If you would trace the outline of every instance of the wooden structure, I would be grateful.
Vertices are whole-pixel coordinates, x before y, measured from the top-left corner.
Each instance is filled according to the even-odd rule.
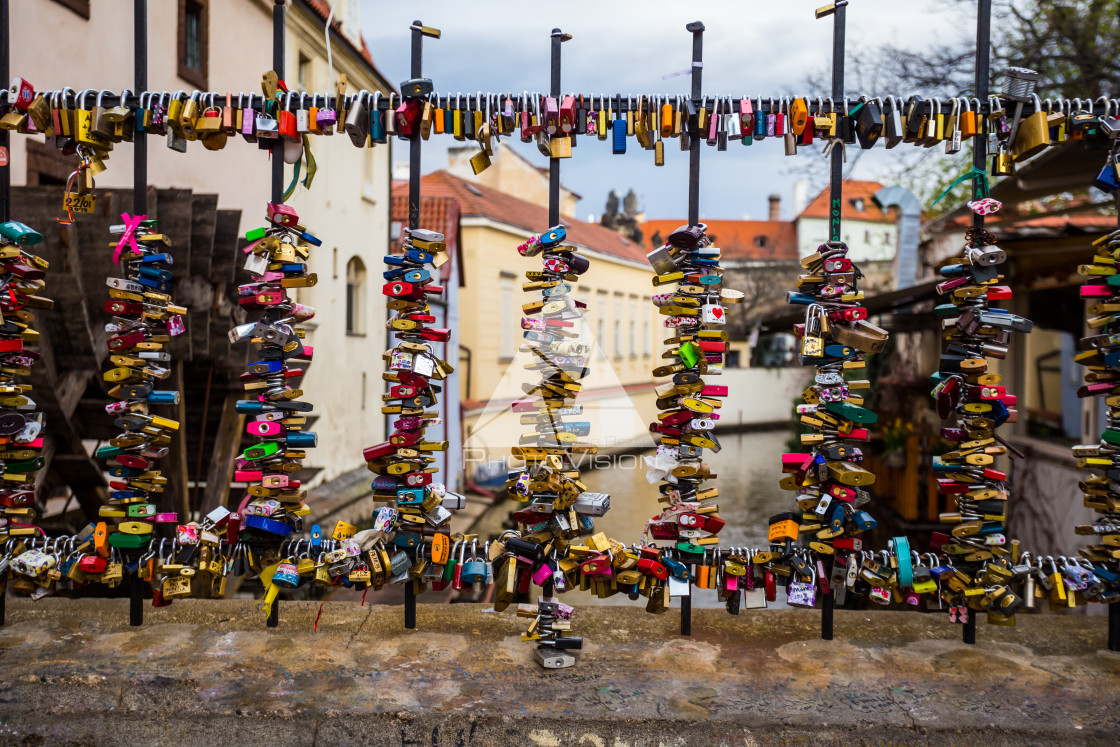
[[[37,312],[42,360],[34,370],[34,397],[46,415],[46,464],[36,497],[40,503],[61,488],[69,488],[87,518],[94,517],[108,490],[101,465],[89,456],[97,445],[119,433],[103,407],[110,402],[102,376],[108,356],[104,326],[111,316],[103,310],[108,294],[105,279],[119,274],[112,260],[109,225],[121,222],[121,213],[131,212],[132,190],[99,191],[96,214],[79,216],[72,226],[58,224],[64,188],[51,185],[12,189],[12,216],[44,233],[41,255],[49,261],[50,289],[56,308]],[[149,217],[159,219],[161,230],[170,237],[176,268],[173,295],[177,302],[188,307],[187,333],[173,340],[169,348],[173,358],[170,386],[183,392],[177,419],[181,424],[164,472],[170,481],[158,504],[159,510],[194,516],[226,501],[236,452],[243,432],[242,418],[234,410],[247,353],[230,347],[226,332],[246,317],[237,303],[240,211],[217,209],[217,194],[195,194],[190,190],[149,188]]]

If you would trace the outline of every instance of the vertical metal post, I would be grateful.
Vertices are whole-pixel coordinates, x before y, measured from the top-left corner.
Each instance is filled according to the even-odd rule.
[[[9,0],[0,0],[0,81],[0,85],[8,83],[10,79],[10,50],[9,27]],[[10,218],[11,156],[8,152],[8,165],[0,169],[0,221],[7,222]],[[7,151],[10,145],[9,130],[0,130],[0,147]]]
[[[0,81],[8,82],[10,78],[9,61],[9,0],[0,0]],[[0,221],[7,222],[10,218],[10,167],[11,157],[8,153],[8,165],[0,168]],[[6,611],[6,605],[5,598],[8,573],[4,573],[0,583],[0,626],[4,626]],[[0,147],[7,151],[10,143],[9,132],[5,130],[0,130]]]
[[[1108,605],[1108,650],[1113,651],[1120,651],[1120,603],[1113,603]],[[0,620],[1,625],[3,620]]]
[[[701,137],[697,130],[690,133],[689,178],[689,225],[697,225],[699,221],[700,143]],[[703,105],[702,92],[702,55],[704,24],[698,21],[686,25],[686,30],[693,33],[693,42],[691,80],[691,97],[697,110]],[[687,602],[682,598],[682,616]],[[685,625],[682,620],[682,634],[689,634],[684,631]]]
[[[701,135],[695,121],[691,117],[688,124],[690,128],[689,159],[689,202],[688,213],[690,226],[699,225],[700,150]],[[693,39],[691,74],[691,97],[694,107],[698,110],[703,106],[702,81],[702,60],[704,23],[697,21],[686,24],[686,30],[692,33]],[[691,636],[691,578],[688,582],[690,586],[689,594],[680,598],[680,621],[681,636]]]
[[[273,69],[281,81],[284,77],[285,57],[285,0],[274,0],[273,17]],[[272,151],[271,202],[282,202],[284,189],[283,183],[284,171],[283,149],[282,139],[277,139]],[[278,627],[279,608],[280,598],[275,598],[266,621],[266,626],[270,628]]]
[[[836,2],[832,11],[834,24],[833,33],[832,100],[842,102],[844,95],[844,75],[846,20],[846,0]],[[830,160],[829,241],[842,241],[841,222],[843,191],[843,148],[833,148]],[[821,640],[832,640],[834,636],[834,591],[823,595],[821,609]],[[831,563],[827,563],[825,571],[831,574]]]
[[[419,228],[420,214],[420,198],[422,169],[421,148],[423,142],[418,129],[409,136],[410,158],[408,212],[409,229],[414,230]],[[411,57],[410,78],[415,79],[422,78],[424,26],[420,20],[414,20],[411,26]],[[404,614],[404,625],[406,629],[416,629],[416,600],[414,582],[410,580],[405,585]],[[390,110],[387,116],[394,116]]]
[[[987,102],[989,85],[991,0],[979,0],[978,5],[975,68],[975,83],[976,95],[981,102]],[[980,133],[972,139],[973,151],[973,168],[986,172],[988,123],[988,117],[977,114],[980,121]],[[972,646],[976,641],[976,612],[970,609],[968,620],[962,627],[962,642]],[[972,226],[977,237],[979,229],[983,229],[985,220],[983,215],[973,213]],[[982,197],[982,182],[975,178],[972,182],[972,190],[973,200]]]
[[[832,87],[832,101],[842,101],[844,96],[844,73],[846,18],[846,3],[837,2],[834,12]],[[833,148],[831,155],[830,190],[829,231],[830,241],[841,241],[841,224],[843,177],[843,149]]]
[[[147,0],[134,0],[134,89],[137,95],[146,90],[148,85],[147,74]],[[138,215],[147,214],[147,136],[135,137],[133,146],[134,158],[134,199],[133,214]]]
[[[283,80],[285,73],[285,0],[274,0],[273,17],[273,68],[279,79]],[[278,138],[273,146],[272,155],[272,168],[271,201],[276,202],[282,202],[284,190],[283,180],[284,176],[283,140]]]
[[[565,34],[558,28],[553,28],[550,35],[551,39],[550,70],[550,96],[558,99],[561,94],[561,44],[572,37]],[[560,221],[559,213],[560,191],[560,158],[550,157],[549,162],[549,227],[558,225]]]
[[[134,0],[134,90],[137,95],[147,90],[147,0]],[[134,139],[133,200],[133,215],[147,215],[147,139],[146,135],[139,135]],[[142,625],[144,620],[144,583],[140,576],[139,563],[136,570],[132,572],[129,581],[130,612],[129,617],[130,626],[136,627]],[[123,100],[121,105],[128,105]],[[0,79],[7,79],[0,75]]]

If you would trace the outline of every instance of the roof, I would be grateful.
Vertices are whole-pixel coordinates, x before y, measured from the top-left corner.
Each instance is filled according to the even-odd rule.
[[[450,279],[452,264],[458,264],[460,272],[459,282],[461,286],[465,281],[458,238],[459,232],[460,202],[455,198],[450,196],[439,196],[421,195],[419,223],[420,228],[436,231],[443,234],[452,260],[439,268],[439,278],[444,282]],[[401,234],[391,238],[393,250],[399,249],[403,235],[403,227],[408,225],[408,182],[394,182],[391,195],[390,212],[390,221],[402,224]]]
[[[373,73],[393,90],[396,89],[380,71],[374,62],[363,34],[359,33],[359,38],[361,42],[360,48],[354,44],[346,34],[342,33],[341,23],[337,18],[332,21],[332,28],[338,39],[340,39],[366,63]],[[329,16],[330,10],[325,0],[301,0],[302,4],[316,15],[325,23]]]
[[[884,211],[873,202],[872,196],[884,186],[878,181],[844,180],[843,185],[843,200],[840,219],[894,224],[896,220],[893,211]],[[825,188],[812,199],[798,217],[828,219],[830,215],[829,204],[830,197],[829,189]],[[859,199],[862,199],[863,211],[858,210],[856,206]]]
[[[790,260],[795,261],[799,259],[796,225],[789,221],[749,220],[704,220],[708,235],[721,250],[722,257],[726,260],[762,260],[775,261]],[[646,220],[641,226],[644,236],[650,239],[657,233],[664,239],[678,227],[687,224],[687,220],[671,219]]]
[[[457,198],[462,216],[481,216],[534,233],[540,233],[549,228],[547,209],[498,190],[455,176],[444,169],[423,176],[421,182],[422,193],[426,196],[449,196]],[[620,258],[646,264],[646,249],[612,230],[595,223],[589,223],[567,216],[562,216],[561,221],[566,228],[568,241],[590,249]]]

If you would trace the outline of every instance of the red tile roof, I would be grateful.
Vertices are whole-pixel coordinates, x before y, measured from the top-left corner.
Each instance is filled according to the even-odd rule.
[[[721,250],[723,258],[730,260],[766,260],[770,261],[795,260],[799,258],[798,252],[796,226],[793,222],[761,220],[703,220],[707,227],[707,234]],[[655,234],[660,234],[662,241],[673,231],[688,221],[677,219],[646,220],[641,226],[644,238],[650,243]]]
[[[840,219],[886,223],[892,223],[896,221],[893,211],[884,211],[875,204],[871,197],[884,186],[876,181],[846,180],[843,184],[843,199]],[[829,189],[825,188],[810,202],[798,217],[827,219],[829,215]],[[856,201],[862,198],[863,210],[857,210]]]
[[[351,49],[368,65],[371,70],[379,79],[387,84],[391,90],[395,91],[396,87],[381,73],[374,62],[363,35],[359,34],[361,45],[359,49],[341,29],[341,22],[336,14],[335,18],[332,22],[332,27]],[[302,3],[325,23],[329,16],[330,10],[325,0],[302,0]]]
[[[442,197],[422,195],[419,222],[421,228],[436,231],[444,234],[449,253],[453,259],[439,268],[439,278],[445,282],[451,277],[451,268],[453,263],[460,264],[460,286],[464,281],[460,247],[458,245],[458,235],[460,211],[459,201],[453,197],[447,196]],[[391,237],[393,250],[399,249],[403,235],[403,227],[408,225],[408,182],[395,183],[391,195],[391,221],[402,224],[401,235]]]
[[[540,233],[549,228],[547,208],[526,201],[495,189],[455,176],[444,169],[422,176],[422,191],[425,196],[452,196],[460,202],[461,216],[481,216],[534,233]],[[561,221],[567,230],[568,241],[610,255],[646,264],[646,248],[601,225],[562,216]]]

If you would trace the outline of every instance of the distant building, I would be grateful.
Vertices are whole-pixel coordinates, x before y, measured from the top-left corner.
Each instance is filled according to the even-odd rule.
[[[756,322],[760,317],[785,305],[785,292],[796,287],[796,279],[801,270],[799,262],[797,223],[780,219],[780,195],[769,196],[768,220],[704,220],[708,235],[721,250],[725,277],[724,286],[745,292],[744,302],[729,307],[728,329],[735,348],[726,361],[729,367],[750,365],[751,352],[746,343]],[[644,221],[642,228],[650,247],[662,245],[672,231],[686,223],[687,219],[657,219]],[[767,365],[779,365],[786,356],[779,355],[778,359],[763,361]],[[784,349],[785,339],[773,340],[779,352]]]
[[[896,219],[892,212],[882,210],[874,203],[872,196],[884,186],[876,181],[846,180],[843,185],[843,200],[841,210],[842,240],[848,245],[850,258],[855,262],[882,261],[893,261],[897,245]],[[794,221],[796,225],[799,257],[807,256],[816,250],[818,246],[828,240],[829,218],[829,191],[827,187],[812,199]]]

